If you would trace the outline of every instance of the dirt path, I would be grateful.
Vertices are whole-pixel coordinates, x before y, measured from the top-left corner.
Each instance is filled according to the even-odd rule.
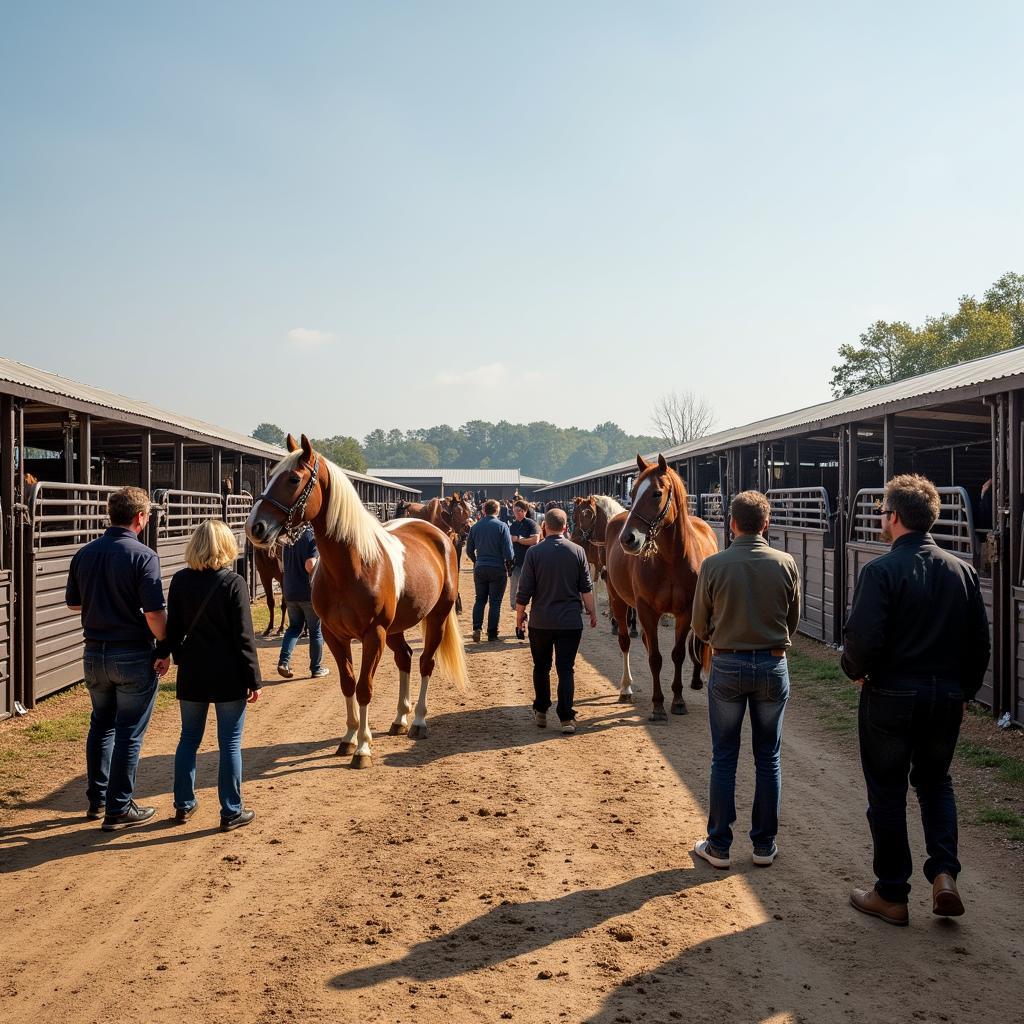
[[[216,757],[208,740],[200,757],[200,811],[185,827],[168,824],[177,716],[171,708],[153,720],[140,764],[138,797],[160,808],[155,824],[110,836],[84,820],[79,748],[30,771],[17,805],[0,819],[0,1021],[361,1022],[452,1021],[605,1022],[863,1022],[1024,1020],[1021,885],[1007,865],[964,829],[962,887],[970,913],[959,923],[932,920],[924,878],[914,878],[911,928],[895,929],[859,916],[845,905],[850,886],[869,879],[870,857],[860,770],[848,751],[823,734],[796,696],[786,714],[782,854],[770,870],[753,868],[745,837],[734,846],[734,870],[718,873],[687,852],[704,828],[709,748],[704,693],[686,693],[691,715],[649,726],[646,664],[634,653],[634,673],[643,690],[636,710],[614,702],[620,655],[603,624],[584,638],[576,688],[584,728],[574,738],[535,729],[529,713],[529,651],[514,641],[468,647],[473,691],[462,696],[441,682],[432,691],[429,739],[417,742],[386,736],[398,692],[395,667],[382,664],[374,705],[375,767],[359,773],[333,755],[343,716],[336,676],[269,685],[245,726],[245,798],[259,813],[252,827],[225,836],[217,832]],[[741,761],[739,836],[749,807],[752,767]],[[262,653],[269,679],[276,660],[276,644]],[[463,575],[468,630],[470,577]]]

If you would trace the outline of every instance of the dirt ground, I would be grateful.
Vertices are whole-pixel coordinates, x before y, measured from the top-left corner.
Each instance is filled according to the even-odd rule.
[[[752,867],[745,833],[753,775],[748,755],[741,762],[733,869],[717,872],[688,852],[704,833],[709,746],[704,692],[685,691],[691,714],[648,724],[649,683],[643,654],[634,647],[634,674],[641,691],[635,708],[615,703],[620,656],[605,621],[584,636],[576,677],[582,730],[570,738],[532,724],[529,650],[512,639],[467,647],[473,690],[463,695],[439,679],[430,693],[430,737],[416,742],[386,735],[396,704],[397,672],[383,661],[374,698],[375,766],[358,772],[333,754],[344,721],[336,668],[326,680],[276,678],[276,643],[265,643],[262,659],[269,684],[245,724],[244,795],[258,816],[250,827],[225,836],[217,831],[216,754],[209,734],[199,761],[200,811],[184,827],[171,824],[171,776],[178,721],[172,704],[158,712],[146,737],[136,797],[159,807],[152,824],[112,835],[85,821],[81,742],[52,747],[48,759],[22,764],[0,815],[0,1022],[338,1022],[771,1022],[1023,1021],[1024,945],[1020,869],[968,823],[962,830],[962,889],[969,913],[958,922],[933,919],[924,876],[913,878],[910,928],[900,930],[860,916],[846,905],[850,887],[871,880],[863,785],[853,748],[824,732],[796,691],[787,712],[783,750],[784,796],[779,858],[769,870]],[[920,829],[912,815],[916,863],[922,862]],[[471,578],[463,573],[467,637]],[[308,664],[301,646],[294,664]]]

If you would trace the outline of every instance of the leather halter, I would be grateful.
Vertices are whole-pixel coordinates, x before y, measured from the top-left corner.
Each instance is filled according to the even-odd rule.
[[[666,480],[667,494],[665,503],[651,520],[647,519],[634,509],[631,514],[647,527],[644,541],[639,553],[645,560],[658,552],[657,537],[664,525],[664,521],[672,501],[672,489],[671,480]]]
[[[304,527],[304,510],[312,491],[318,480],[319,455],[314,452],[314,460],[311,468],[307,462],[300,462],[296,468],[303,468],[309,470],[310,478],[294,503],[290,506],[285,506],[269,495],[270,484],[258,498],[256,502],[264,501],[284,514],[285,519],[281,530],[291,542],[295,542],[302,534]],[[292,520],[297,512],[298,516],[293,524]]]

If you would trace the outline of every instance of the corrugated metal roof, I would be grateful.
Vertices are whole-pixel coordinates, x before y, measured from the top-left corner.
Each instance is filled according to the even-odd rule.
[[[476,486],[525,484],[530,486],[544,484],[548,481],[522,475],[519,469],[432,468],[381,468],[369,468],[368,473],[387,479],[401,480],[408,479],[437,481],[446,485],[462,484]]]
[[[0,382],[6,382],[48,394],[58,395],[84,404],[103,408],[132,418],[143,419],[164,425],[172,431],[181,431],[223,444],[247,453],[279,460],[288,453],[283,449],[207,422],[169,412],[149,404],[62,377],[56,374],[13,360],[0,357]],[[386,485],[391,482],[348,470],[349,477],[371,483]],[[396,488],[416,493],[414,489],[395,484]]]
[[[808,407],[711,434],[691,442],[662,450],[669,461],[732,447],[739,442],[750,443],[766,437],[813,425],[840,422],[858,413],[877,411],[910,399],[921,398],[921,404],[929,404],[928,400],[945,393],[1024,375],[1024,346],[1005,351],[867,390],[853,395]],[[636,467],[635,458],[555,483],[544,489],[550,489],[625,471]]]

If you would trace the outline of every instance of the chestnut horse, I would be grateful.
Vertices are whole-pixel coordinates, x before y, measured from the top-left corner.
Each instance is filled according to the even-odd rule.
[[[585,498],[576,498],[574,521],[576,525],[571,539],[585,549],[592,568],[592,579],[596,590],[598,580],[606,578],[606,538],[608,525],[613,518],[626,510],[614,499],[605,495],[590,495]],[[631,606],[628,611],[627,621],[629,636],[634,639],[638,636],[636,611]],[[616,635],[619,629],[614,615],[610,615],[611,632]]]
[[[632,489],[632,507],[611,520],[606,535],[607,573],[606,582],[614,615],[619,624],[618,639],[623,658],[623,673],[620,685],[619,702],[632,702],[632,681],[629,665],[630,641],[625,628],[627,607],[635,607],[643,632],[653,684],[651,721],[665,721],[664,698],[660,683],[662,660],[658,643],[658,622],[663,613],[675,616],[675,642],[672,650],[673,672],[671,713],[687,714],[682,694],[682,668],[688,649],[694,664],[691,688],[700,689],[704,645],[693,636],[688,646],[694,592],[702,559],[717,551],[717,541],[710,525],[688,513],[686,489],[681,477],[669,467],[661,454],[653,465],[637,455],[639,473]]]
[[[447,498],[434,498],[425,503],[413,502],[400,502],[397,512],[398,517],[410,517],[425,520],[449,535],[456,549],[458,567],[461,572],[461,561],[465,540],[468,534],[471,511],[461,494],[457,492]],[[461,595],[456,596],[456,613],[462,613]]]
[[[427,690],[435,665],[461,688],[466,687],[466,661],[454,606],[459,582],[455,550],[446,533],[419,519],[397,519],[383,525],[364,507],[347,475],[314,450],[304,434],[300,445],[288,434],[289,455],[274,467],[269,483],[254,505],[246,525],[247,536],[258,547],[268,547],[283,533],[294,539],[307,521],[312,524],[320,556],[312,581],[312,603],[322,623],[324,637],[338,664],[347,712],[347,728],[335,753],[353,756],[352,768],[370,767],[372,750],[369,710],[375,672],[386,645],[393,652],[400,678],[398,708],[390,734],[426,737]],[[412,652],[404,632],[421,623],[425,643],[419,659],[420,689],[413,720],[409,727]],[[358,677],[355,672],[351,644],[359,640],[363,652]]]
[[[267,548],[256,546],[253,551],[255,568],[263,587],[269,612],[269,623],[261,636],[266,637],[273,632],[275,613],[275,598],[273,586],[275,581],[281,584],[281,621],[276,635],[280,636],[285,628],[287,604],[283,591],[283,579],[284,571],[282,554],[277,544]]]

